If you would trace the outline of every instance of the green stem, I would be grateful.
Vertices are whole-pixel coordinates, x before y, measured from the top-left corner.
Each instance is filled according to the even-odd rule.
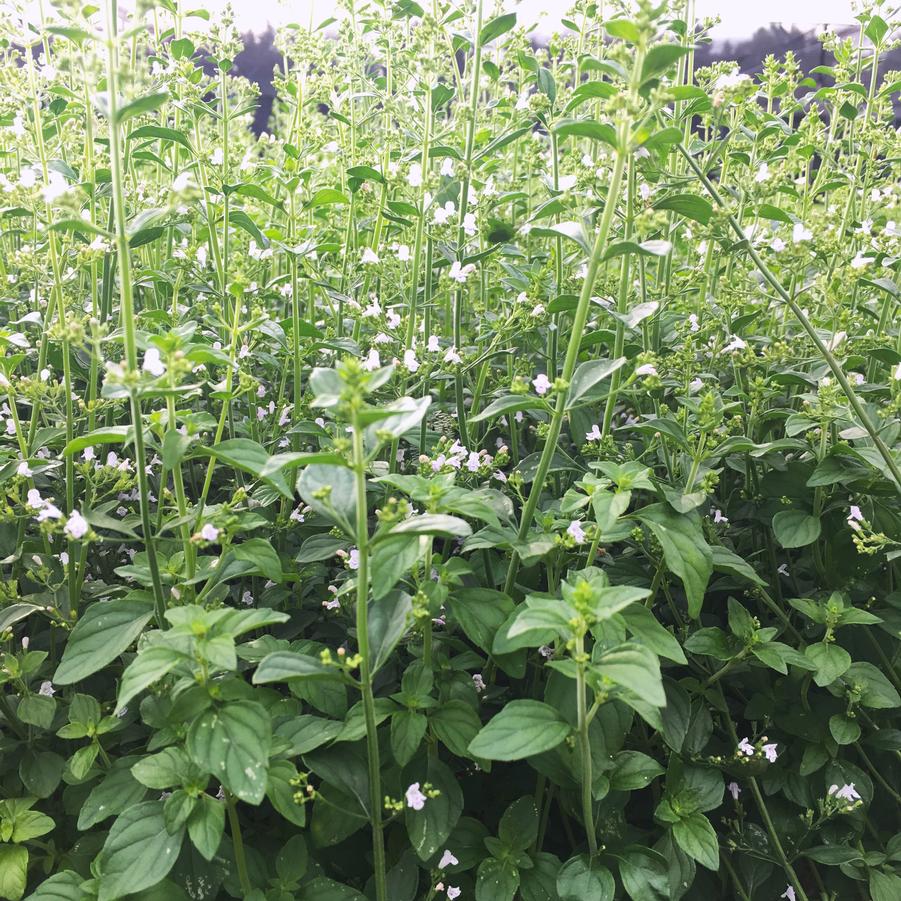
[[[583,819],[590,852],[592,856],[596,854],[598,849],[593,809],[592,780],[593,782],[591,751],[589,736],[589,723],[586,707],[586,694],[584,637],[579,637],[576,642],[577,671],[576,676],[577,706],[577,722],[581,778],[581,802]]]
[[[356,489],[356,520],[355,527],[359,561],[357,575],[356,620],[358,651],[361,659],[360,678],[366,730],[370,804],[376,897],[377,901],[388,901],[386,877],[386,868],[382,816],[382,799],[380,775],[380,758],[369,655],[368,616],[369,574],[369,542],[363,433],[356,407],[352,414],[353,467]]]
[[[252,889],[249,879],[243,841],[234,797],[231,793],[225,791],[226,804],[238,878],[242,891],[245,897],[251,893]]]
[[[132,381],[137,376],[137,351],[130,253],[126,227],[127,221],[124,197],[118,112],[118,73],[117,0],[109,0],[107,7],[107,76],[109,109],[110,161],[117,252],[120,271],[121,324],[124,338],[126,377]],[[156,620],[160,628],[164,628],[166,605],[160,576],[150,510],[150,492],[147,478],[141,406],[138,392],[133,385],[129,394],[134,435],[136,472],[138,483],[140,512],[154,596]]]

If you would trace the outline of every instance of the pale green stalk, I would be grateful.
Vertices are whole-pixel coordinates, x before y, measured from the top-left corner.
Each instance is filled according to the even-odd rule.
[[[121,323],[124,340],[126,377],[131,381],[137,377],[137,350],[130,253],[127,232],[127,215],[125,207],[121,158],[120,133],[118,122],[118,75],[117,0],[107,0],[107,78],[109,102],[110,162],[113,197],[114,219],[120,278]],[[147,478],[141,406],[137,389],[132,385],[130,389],[130,400],[135,447],[135,464],[138,483],[140,512],[148,563],[153,589],[156,619],[159,626],[164,627],[166,606],[159,570],[150,511],[150,492]]]

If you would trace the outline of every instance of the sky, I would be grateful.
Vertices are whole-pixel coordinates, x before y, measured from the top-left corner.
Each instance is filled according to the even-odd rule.
[[[719,15],[723,22],[713,31],[713,36],[723,39],[738,38],[750,35],[758,28],[777,22],[787,26],[795,24],[803,30],[826,24],[841,25],[854,22],[851,0],[697,0],[698,17]],[[335,0],[231,0],[241,30],[264,31],[268,22],[274,25],[290,22],[309,23],[312,5],[314,25],[334,14]],[[560,17],[570,4],[565,0],[504,0],[505,9],[518,11],[520,22],[541,21],[540,33],[548,33],[560,29]],[[214,13],[226,5],[227,0],[205,0],[200,5]]]

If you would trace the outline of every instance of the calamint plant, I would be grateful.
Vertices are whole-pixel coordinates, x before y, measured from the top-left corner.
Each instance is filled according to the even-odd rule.
[[[713,22],[697,20],[693,0],[575,3],[546,43],[522,16],[491,0],[346,0],[335,19],[280,28],[266,131],[251,128],[264,97],[244,72],[232,10],[214,17],[184,1],[19,4],[0,9],[0,899],[44,901],[289,901],[661,901],[665,899],[829,901],[900,898],[901,654],[901,374],[897,26],[891,4],[868,0],[854,10],[854,29],[823,34],[823,64],[806,73],[793,55],[766,58],[753,76],[732,63],[696,64]]]

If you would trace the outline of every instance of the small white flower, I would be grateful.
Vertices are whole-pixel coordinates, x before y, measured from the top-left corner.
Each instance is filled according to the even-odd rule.
[[[440,225],[446,224],[456,213],[456,206],[454,202],[449,200],[445,203],[443,207],[436,207],[434,214],[434,220],[435,224]]]
[[[378,256],[372,248],[366,247],[362,254],[361,262],[366,265],[377,264],[381,261]]]
[[[349,551],[348,558],[348,565],[351,570],[359,570],[360,557],[358,548],[353,548]]]
[[[762,750],[765,755],[768,762],[772,763],[777,760],[777,743],[770,743],[762,746]]]
[[[381,364],[379,352],[374,348],[369,351],[367,359],[363,364],[365,370],[372,371],[380,367]]]
[[[408,262],[411,258],[410,247],[404,243],[397,246],[397,259],[401,262]]]
[[[541,373],[536,378],[531,381],[537,394],[542,396],[545,395],[550,388],[552,384],[545,373]]]
[[[598,424],[594,424],[589,432],[587,432],[585,437],[587,441],[599,441],[603,438]]]
[[[427,352],[434,353],[440,351],[440,346],[438,337],[434,335],[430,335],[428,339],[427,346]]]
[[[444,362],[456,365],[461,363],[462,360],[455,347],[451,346],[446,352],[443,358]]]
[[[811,240],[813,236],[812,232],[801,223],[794,223],[792,235],[792,239],[795,244],[806,241]]]
[[[216,148],[213,152],[210,157],[210,163],[217,166],[223,164],[224,160],[224,153],[222,148]]]
[[[420,364],[416,358],[415,353],[412,349],[409,349],[404,352],[403,359],[403,365],[409,372],[414,373],[418,370]]]
[[[786,245],[784,240],[777,236],[772,240],[770,244],[770,248],[776,253],[780,253],[785,249]]]
[[[467,264],[463,267],[458,261],[454,261],[451,266],[449,272],[449,277],[460,284],[464,284],[469,276],[474,270],[475,268],[473,264]]]
[[[215,542],[219,539],[220,530],[211,524],[210,523],[206,523],[199,532],[201,539],[208,542]]]
[[[73,540],[80,540],[88,532],[89,526],[87,521],[78,510],[73,510],[70,515],[64,528],[65,533]]]
[[[755,176],[755,182],[760,183],[764,182],[768,179],[770,174],[768,166],[766,162],[762,162]]]
[[[718,524],[724,523],[728,524],[729,520],[719,509],[712,509],[713,520],[715,524]]]
[[[486,687],[483,677],[480,673],[475,673],[472,677],[473,684],[476,691],[480,693],[484,691]],[[439,868],[443,869],[447,864],[439,864]],[[452,862],[456,864],[456,859]]]
[[[796,896],[795,889],[790,885],[788,885],[785,891],[780,896],[781,899],[786,899],[786,901],[796,901]]]
[[[738,743],[737,750],[747,756],[753,756],[755,753],[755,749],[746,736]]]
[[[561,191],[566,191],[572,189],[577,183],[577,176],[573,175],[569,175],[565,176],[561,176],[558,180],[558,186]]]
[[[417,811],[422,810],[427,800],[427,796],[420,791],[420,782],[415,782],[408,787],[405,793],[406,803],[408,807]]]
[[[697,314],[693,313],[689,315],[688,319],[690,330],[693,333],[698,331],[700,327],[698,318]]]
[[[657,376],[658,372],[656,368],[653,364],[647,363],[636,368],[635,373],[636,376]]]
[[[865,257],[862,251],[858,251],[854,258],[851,260],[850,264],[853,269],[857,270],[865,267],[874,261],[874,257]]]
[[[741,792],[741,788],[737,783],[733,781],[727,785],[727,789],[730,793],[736,802]]]
[[[573,538],[577,544],[583,544],[586,539],[586,536],[581,522],[577,520],[573,520],[567,528],[567,534]]]
[[[847,519],[847,523],[853,530],[858,531],[861,529],[859,523],[864,522],[864,517],[859,506],[855,505],[851,505]]]
[[[438,869],[443,870],[450,866],[456,866],[460,863],[451,851],[446,849],[443,854],[438,864]],[[473,678],[475,681],[475,676]]]
[[[852,803],[862,799],[860,795],[856,790],[854,782],[846,784],[839,788],[837,785],[831,785],[828,791],[829,795],[834,796],[839,799]]]
[[[27,461],[21,461],[17,468],[17,475],[27,478],[31,477],[33,473]]]
[[[47,680],[41,683],[39,690],[39,695],[47,697],[51,697],[55,694],[55,690],[53,686],[51,681]]]
[[[722,91],[740,86],[746,82],[750,81],[750,76],[739,72],[737,68],[730,72],[719,76],[714,83],[714,89],[718,91]]]
[[[409,173],[407,179],[408,184],[412,187],[420,187],[422,184],[422,166],[418,163],[413,163],[410,167]]]
[[[161,360],[160,351],[155,347],[149,347],[144,355],[143,365],[142,369],[155,377],[159,377],[165,373],[166,367]]]
[[[735,335],[730,336],[730,342],[724,347],[723,352],[726,353],[745,349],[747,346],[746,341]]]
[[[449,157],[445,157],[440,168],[440,175],[448,177],[453,177],[454,173],[454,167],[453,160]]]
[[[463,890],[458,887],[452,886],[448,886],[447,891],[447,896],[450,901],[455,901],[461,894]]]

